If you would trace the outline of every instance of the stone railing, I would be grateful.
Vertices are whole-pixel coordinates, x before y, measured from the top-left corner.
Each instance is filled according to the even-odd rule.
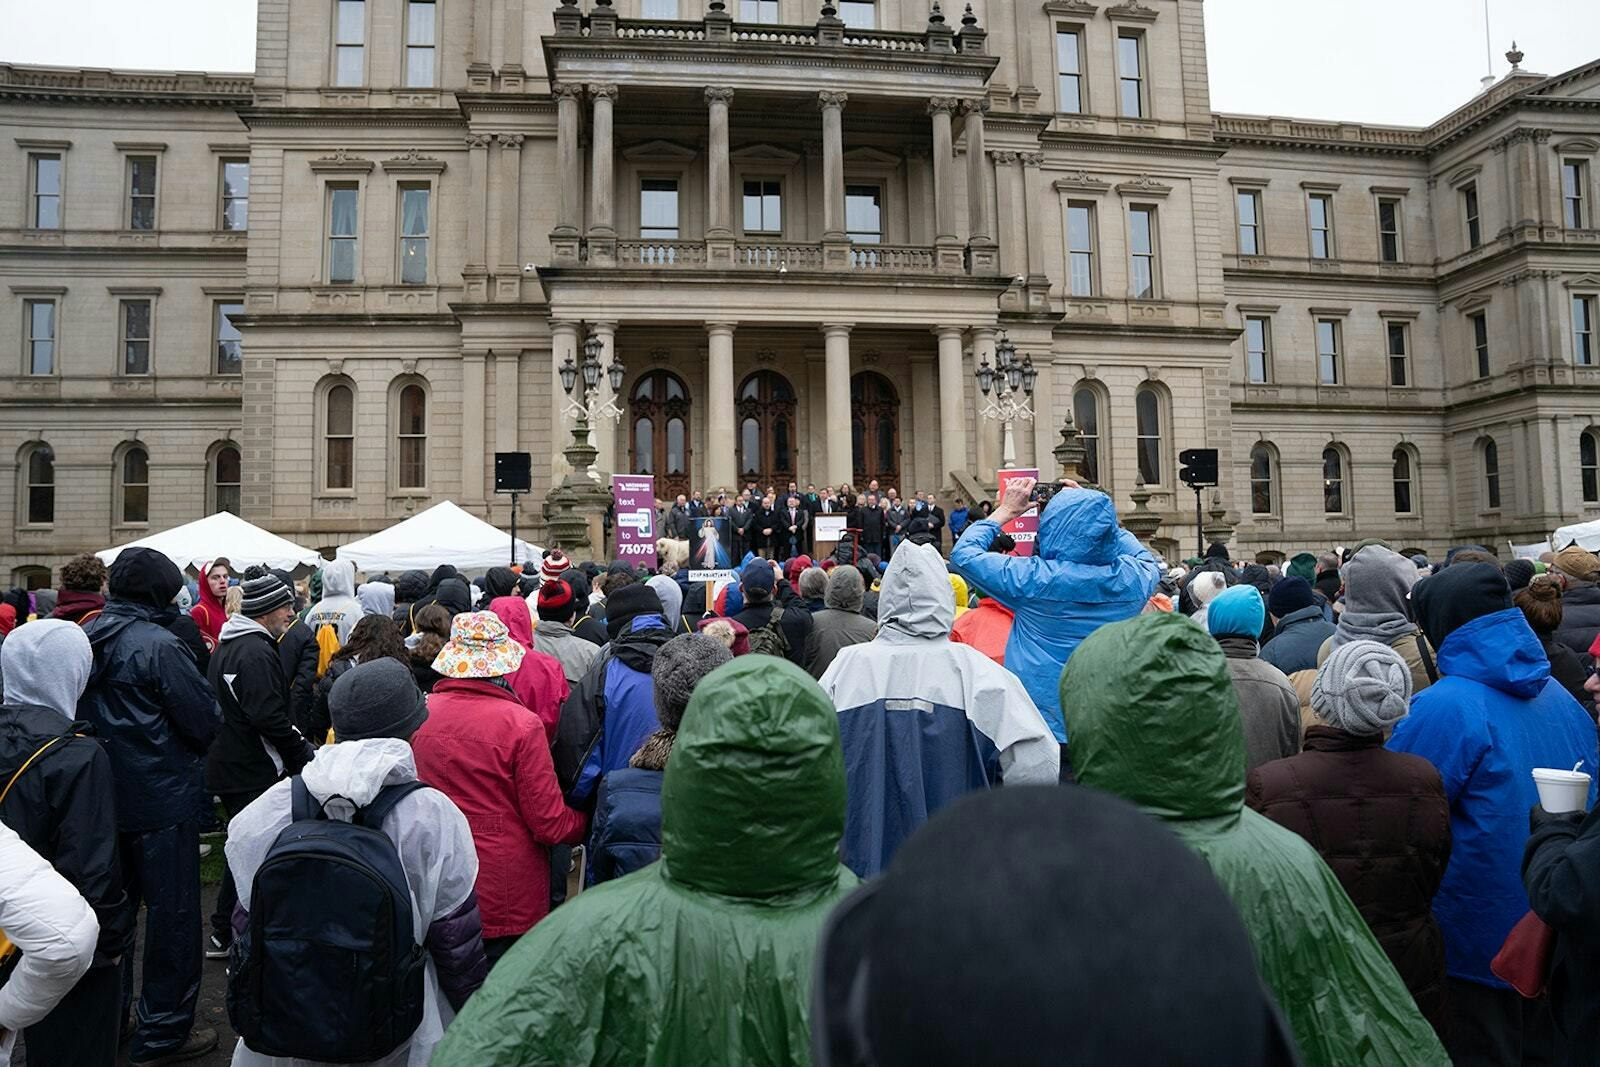
[[[777,243],[740,243],[735,246],[734,264],[739,269],[771,269],[818,270],[823,266],[822,246],[811,244]]]
[[[904,273],[933,272],[936,268],[934,250],[930,247],[882,245],[857,245],[851,248],[851,268],[858,271]]]
[[[706,32],[702,22],[654,20],[618,20],[615,36],[620,39],[649,40],[706,41]]]
[[[841,265],[829,267],[822,243],[747,240],[734,242],[731,260],[732,268],[739,271],[814,272],[829,270],[854,273],[909,274],[941,273],[934,249],[930,247],[894,245],[854,245],[849,248],[847,260]],[[703,240],[621,240],[616,242],[615,263],[620,268],[687,270],[726,269],[729,264],[726,259],[714,263]]]
[[[663,240],[617,241],[616,258],[620,267],[687,268],[704,267],[706,260],[705,243],[698,241]]]
[[[884,31],[856,31],[846,31],[843,42],[845,46],[877,49],[883,51],[925,53],[929,50],[926,38],[920,34]]]
[[[552,18],[556,38],[616,39],[634,41],[738,43],[784,47],[808,47],[847,48],[908,55],[936,53],[947,55],[986,56],[986,36],[968,7],[959,30],[948,24],[936,6],[930,11],[926,31],[918,32],[849,29],[827,4],[821,8],[822,16],[812,25],[757,24],[736,22],[723,4],[716,4],[701,20],[621,18],[612,3],[603,0],[585,15],[575,0],[561,0]]]
[[[736,23],[732,28],[732,39],[738,42],[784,46],[814,46],[818,42],[814,27],[781,27],[764,24],[750,24]]]

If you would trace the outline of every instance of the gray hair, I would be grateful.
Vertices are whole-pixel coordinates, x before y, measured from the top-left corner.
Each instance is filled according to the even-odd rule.
[[[824,598],[824,605],[830,609],[848,612],[859,613],[863,608],[865,585],[863,576],[859,570],[850,566],[838,566],[829,573]]]
[[[804,599],[816,599],[824,597],[827,584],[827,573],[818,567],[808,567],[803,570],[798,579],[799,593]]]

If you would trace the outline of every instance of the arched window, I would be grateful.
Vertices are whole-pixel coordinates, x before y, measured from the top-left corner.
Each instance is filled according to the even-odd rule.
[[[688,434],[690,398],[686,387],[680,378],[666,370],[654,370],[643,375],[635,383],[631,393],[630,412],[632,431],[632,469],[635,473],[655,475],[657,495],[667,500],[690,492],[690,470]]]
[[[1257,443],[1250,451],[1250,471],[1251,513],[1259,515],[1275,514],[1274,470],[1275,460],[1271,446],[1264,443]]]
[[[1324,510],[1326,514],[1345,514],[1347,506],[1345,464],[1342,452],[1337,446],[1331,445],[1324,449],[1322,454],[1323,470]]]
[[[331,490],[349,490],[354,488],[353,470],[354,440],[354,389],[349,385],[338,381],[326,389],[324,396],[324,488]]]
[[[1085,449],[1085,472],[1091,482],[1101,485],[1101,396],[1093,386],[1081,385],[1075,389],[1073,399],[1073,416],[1079,435],[1079,440]]]
[[[1481,454],[1485,496],[1485,510],[1498,510],[1501,506],[1500,476],[1497,445],[1493,437],[1482,439]]]
[[[866,485],[876,478],[885,489],[899,484],[900,461],[898,436],[899,404],[898,393],[888,379],[874,372],[861,372],[851,378],[851,398],[853,470],[857,485]]]
[[[50,445],[40,442],[28,450],[23,462],[27,524],[49,525],[54,523],[55,490],[54,453]]]
[[[1589,429],[1580,434],[1579,451],[1582,498],[1585,503],[1600,503],[1600,436],[1595,429]]]
[[[1163,481],[1162,399],[1155,388],[1147,385],[1141,387],[1136,394],[1136,436],[1139,473],[1146,485],[1160,485]]]
[[[739,468],[741,483],[784,484],[795,479],[794,435],[796,400],[794,391],[787,379],[775,372],[762,370],[748,376],[740,387],[736,408],[739,420]]]
[[[228,512],[236,515],[240,513],[242,478],[241,454],[238,448],[230,443],[216,447],[210,465],[212,493],[211,513]]]
[[[1394,510],[1397,515],[1407,515],[1414,514],[1416,509],[1416,500],[1413,483],[1415,472],[1412,453],[1406,446],[1397,446],[1393,452],[1393,490]]]
[[[148,454],[144,447],[136,444],[124,448],[117,464],[118,484],[118,500],[116,512],[120,525],[138,525],[147,523],[149,519],[149,477]]]
[[[427,484],[427,392],[423,385],[412,381],[399,389],[397,400],[396,454],[397,458],[395,485],[397,489],[425,489]]]

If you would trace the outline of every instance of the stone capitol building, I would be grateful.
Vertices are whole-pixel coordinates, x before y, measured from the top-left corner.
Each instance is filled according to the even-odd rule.
[[[1556,525],[1600,517],[1600,61],[1553,77],[1513,70],[1428,128],[1221,114],[1210,109],[1202,0],[973,0],[837,0],[260,0],[254,75],[0,66],[0,451],[10,468],[0,488],[0,581],[42,585],[58,562],[225,509],[306,545],[334,547],[448,499],[505,527],[509,501],[493,492],[493,453],[531,451],[535,478],[518,523],[541,537],[543,494],[565,475],[570,422],[558,367],[596,341],[625,371],[596,437],[599,470],[655,474],[659,495],[752,482],[882,484],[978,498],[1007,457],[1051,470],[1063,423],[1072,414],[1091,474],[1128,511],[1141,484],[1162,521],[1154,543],[1172,556],[1193,550],[1195,497],[1176,478],[1181,449],[1220,449],[1222,485],[1213,504],[1237,557],[1326,548],[1368,536],[1437,554],[1448,543],[1541,541]],[[986,420],[975,371],[1010,346],[1036,370],[1032,419]]]

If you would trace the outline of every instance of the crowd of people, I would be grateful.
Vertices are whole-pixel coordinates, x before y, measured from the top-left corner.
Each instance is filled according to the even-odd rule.
[[[10,591],[0,608],[0,1059],[20,1036],[32,1065],[170,1064],[205,1056],[219,1037],[195,1018],[204,968],[225,967],[235,1065],[565,1065],[1173,1063],[1263,1065],[1593,1064],[1600,1037],[1600,816],[1596,816],[1600,558],[1575,545],[1533,562],[1463,545],[1436,563],[1378,542],[1241,566],[1220,543],[1193,560],[1164,561],[1120,526],[1112,499],[1096,490],[1015,480],[992,507],[946,513],[927,495],[865,489],[681,497],[666,507],[657,568],[572,560],[554,548],[518,567],[361,575],[349,561],[328,561],[306,579],[218,555],[192,580],[148,548],[70,561],[55,593]],[[695,581],[681,542],[719,509],[737,533],[732,580]],[[200,887],[201,828],[226,822],[225,870],[208,916]],[[1587,773],[1587,803],[1546,809],[1534,770]],[[804,517],[842,510],[859,539],[819,560]],[[1021,552],[1005,526],[1038,506],[1032,552]],[[132,965],[143,906],[142,967]]]

